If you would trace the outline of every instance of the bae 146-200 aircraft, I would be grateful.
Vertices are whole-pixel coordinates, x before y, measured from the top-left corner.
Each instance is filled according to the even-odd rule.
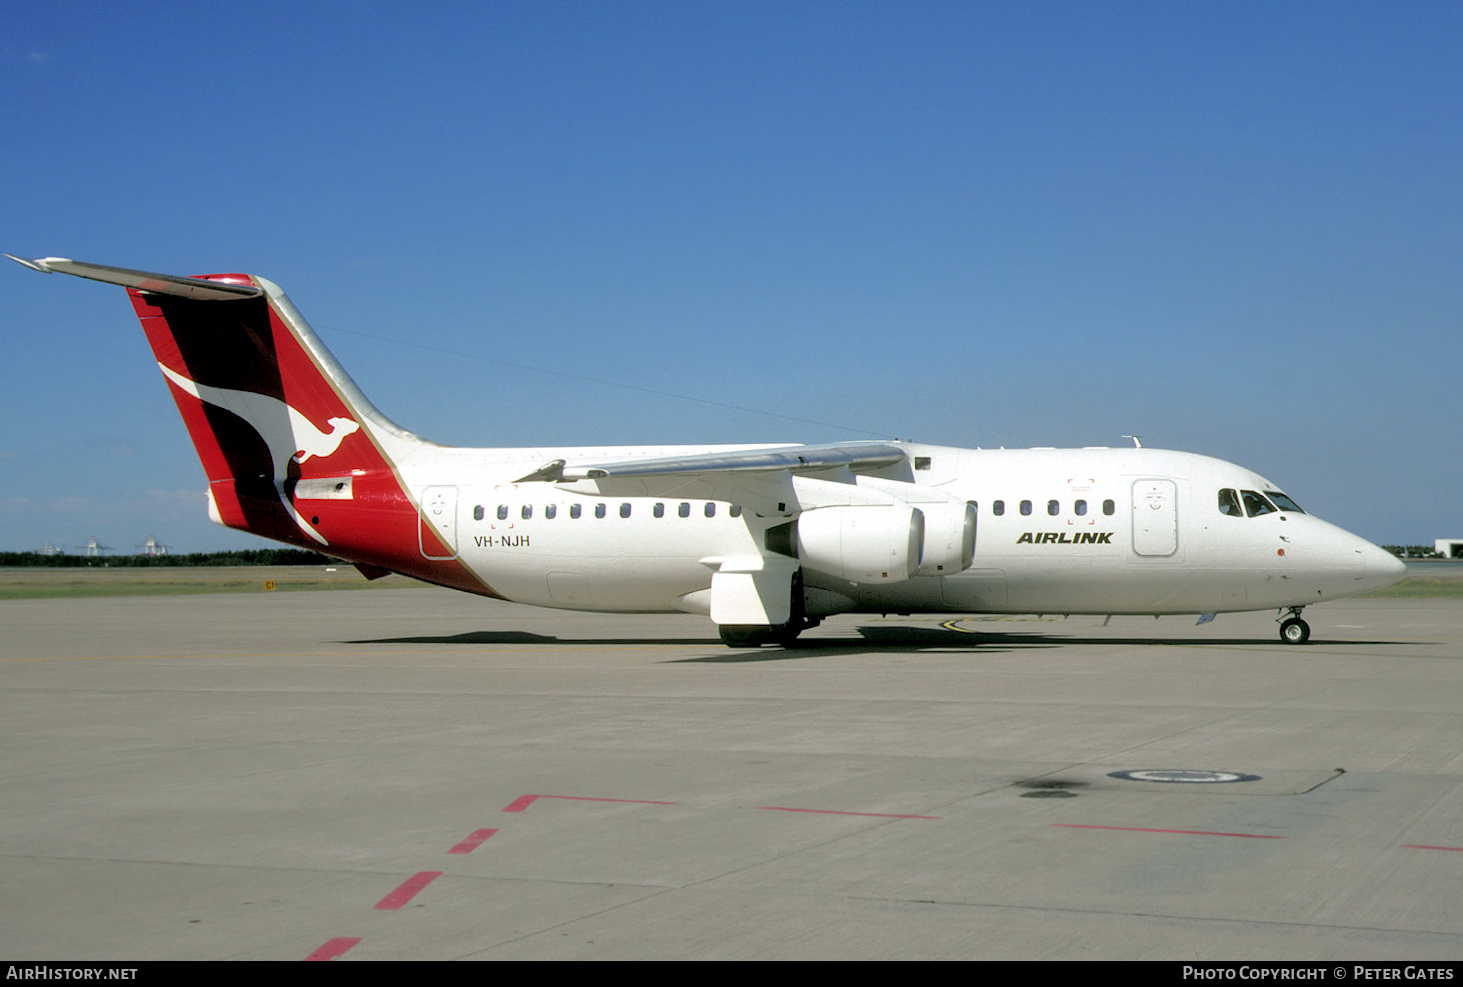
[[[1274,483],[1245,468],[1201,455],[1145,448],[971,450],[900,441],[688,447],[452,448],[424,440],[392,423],[368,401],[275,283],[249,275],[170,276],[49,258],[11,258],[34,270],[69,274],[125,287],[207,473],[209,516],[219,524],[349,560],[369,579],[392,572],[485,596],[546,607],[605,612],[684,612],[708,615],[731,647],[786,644],[827,616],[840,613],[1026,613],[1166,615],[1277,609],[1281,640],[1298,645],[1309,639],[1304,606],[1381,587],[1403,578],[1405,566],[1383,549],[1306,513]]]

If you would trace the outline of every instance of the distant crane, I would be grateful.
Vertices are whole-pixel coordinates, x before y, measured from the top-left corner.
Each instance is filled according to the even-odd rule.
[[[168,546],[157,542],[153,534],[149,533],[144,543],[133,546],[141,550],[139,554],[152,557],[165,556],[168,552]]]

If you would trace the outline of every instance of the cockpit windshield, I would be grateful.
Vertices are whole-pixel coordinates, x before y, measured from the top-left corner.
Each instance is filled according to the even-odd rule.
[[[1265,491],[1265,496],[1282,511],[1297,513],[1305,513],[1293,500],[1283,493],[1276,491]]]
[[[1305,513],[1294,501],[1284,494],[1277,491],[1267,491],[1263,494],[1252,490],[1219,489],[1218,493],[1217,506],[1220,514],[1235,517],[1256,517],[1279,511],[1297,513],[1301,514]]]
[[[1276,508],[1258,492],[1243,489],[1241,496],[1247,515],[1251,518],[1274,512]]]

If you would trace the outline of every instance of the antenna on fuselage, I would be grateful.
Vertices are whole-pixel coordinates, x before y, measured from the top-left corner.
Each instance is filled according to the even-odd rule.
[[[1142,436],[1136,435],[1126,435],[1126,434],[1121,437],[1133,439],[1136,448],[1142,448],[1141,441]]]

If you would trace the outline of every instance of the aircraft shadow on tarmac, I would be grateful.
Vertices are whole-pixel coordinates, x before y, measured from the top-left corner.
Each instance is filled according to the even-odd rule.
[[[789,648],[776,648],[727,650],[720,656],[729,660],[750,660],[812,656],[822,653],[877,649],[921,648],[971,649],[992,644],[1033,644],[1037,646],[1055,646],[1065,639],[1056,638],[1035,640],[1031,635],[1005,635],[963,632],[921,627],[861,627],[856,629],[858,637],[849,636],[813,638],[799,641]],[[477,631],[450,635],[422,635],[341,641],[340,644],[513,645],[630,645],[723,646],[716,637],[566,638],[520,631]]]
[[[1019,631],[1000,633],[898,625],[894,626],[865,626],[856,628],[857,636],[813,637],[798,641],[791,648],[738,649],[692,658],[672,659],[677,662],[707,662],[728,663],[802,659],[875,650],[978,650],[985,654],[1073,645],[1118,645],[1130,647],[1220,646],[1225,647],[1290,647],[1270,638],[1154,637],[1110,637],[1057,635]],[[451,635],[421,635],[345,641],[341,644],[410,644],[456,646],[467,645],[532,645],[575,646],[635,645],[722,646],[714,638],[566,638],[511,630],[469,632]],[[1327,643],[1341,645],[1398,645],[1416,642],[1345,640],[1313,643]]]
[[[479,644],[484,645],[519,645],[524,644],[557,645],[642,645],[666,644],[695,646],[717,643],[714,638],[704,637],[686,638],[565,638],[520,631],[478,631],[451,635],[423,635],[342,641],[337,643],[346,644],[424,644],[447,645]]]
[[[674,659],[670,662],[728,663],[802,659],[855,653],[912,651],[971,652],[985,656],[1030,650],[1059,648],[1067,646],[1108,644],[1129,647],[1175,647],[1201,645],[1228,647],[1258,647],[1268,650],[1293,647],[1274,640],[1249,638],[1137,638],[1073,637],[1020,632],[1003,634],[924,628],[858,627],[861,638],[816,638],[798,641],[793,647],[731,651],[701,657]],[[1351,645],[1401,644],[1409,642],[1349,641],[1324,642]]]

